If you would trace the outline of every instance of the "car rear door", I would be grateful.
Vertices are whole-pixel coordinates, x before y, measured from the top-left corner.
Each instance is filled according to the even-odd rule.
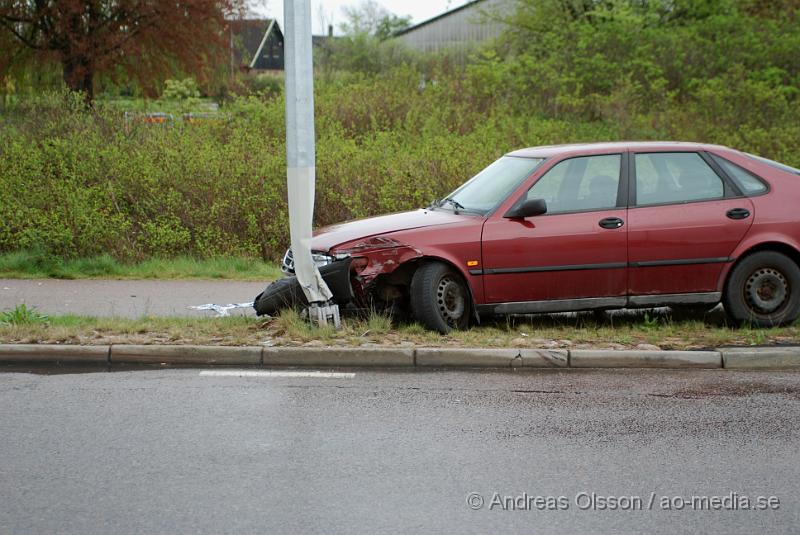
[[[512,303],[491,310],[498,313],[549,311],[624,305],[627,286],[627,232],[626,217],[627,189],[626,152],[567,158],[556,162],[543,173],[515,204],[527,199],[544,199],[549,207],[546,214],[525,219],[508,219],[499,211],[484,223],[482,242],[482,267],[486,303]]]
[[[664,294],[709,293],[707,301],[716,301],[721,272],[736,247],[752,224],[754,217],[753,203],[739,192],[707,155],[701,152],[638,152],[630,155],[630,197],[628,217],[629,262],[629,292],[632,304],[647,305],[649,300],[662,303]]]

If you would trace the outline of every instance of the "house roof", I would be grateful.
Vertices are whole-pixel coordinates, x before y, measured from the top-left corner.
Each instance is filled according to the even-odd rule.
[[[282,35],[279,25],[275,19],[235,19],[229,21],[229,26],[232,33],[232,37],[237,43],[232,43],[233,47],[233,53],[235,62],[241,65],[245,64],[244,59],[244,52],[247,51],[248,62],[257,57],[260,50],[268,35],[268,31],[275,32]]]
[[[415,25],[399,31],[394,34],[395,37],[403,35],[425,26],[441,19],[485,1],[486,0],[473,0],[457,7]]]

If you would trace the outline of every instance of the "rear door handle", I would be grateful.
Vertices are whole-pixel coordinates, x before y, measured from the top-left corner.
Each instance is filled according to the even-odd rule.
[[[728,218],[736,220],[747,219],[750,215],[750,211],[746,209],[742,208],[735,208],[730,210],[726,214]]]
[[[618,229],[624,225],[624,221],[617,217],[611,217],[602,219],[599,223],[599,226],[606,229]]]

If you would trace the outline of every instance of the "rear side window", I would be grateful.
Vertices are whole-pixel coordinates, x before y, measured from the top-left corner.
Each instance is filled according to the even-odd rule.
[[[717,155],[711,154],[712,157],[736,183],[741,191],[746,195],[757,195],[767,191],[767,186],[761,180],[751,173],[743,168]]]
[[[724,186],[722,180],[697,153],[642,153],[635,155],[636,177],[636,205],[645,205],[689,202],[693,201],[718,199],[724,197]]]

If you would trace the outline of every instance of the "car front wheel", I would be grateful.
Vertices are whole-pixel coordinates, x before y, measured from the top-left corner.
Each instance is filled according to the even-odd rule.
[[[469,325],[472,304],[468,288],[462,277],[447,265],[437,262],[422,264],[415,272],[411,282],[410,294],[411,308],[414,318],[427,328],[444,334],[454,329],[466,329]]]
[[[800,269],[794,261],[782,254],[771,251],[763,251],[748,256],[734,267],[725,290],[724,305],[729,316],[737,322],[750,323],[759,327],[769,327],[789,324],[795,321],[800,314]]]

